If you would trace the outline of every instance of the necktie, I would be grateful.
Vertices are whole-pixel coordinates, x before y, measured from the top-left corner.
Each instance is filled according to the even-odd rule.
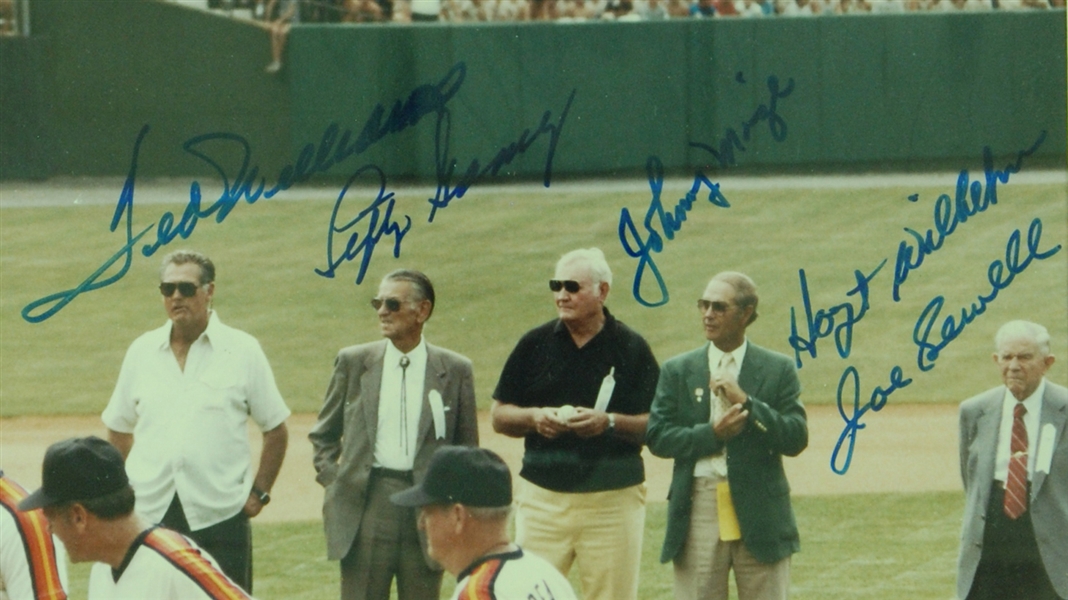
[[[409,454],[408,444],[407,423],[406,375],[406,370],[410,363],[410,359],[402,354],[399,364],[402,369],[402,376],[400,396],[400,442],[404,448],[405,456]]]
[[[1014,413],[1008,470],[1005,486],[1004,509],[1005,514],[1011,519],[1015,519],[1027,511],[1027,490],[1028,436],[1023,420],[1026,409],[1021,401],[1014,406]]]
[[[729,402],[721,392],[713,387],[713,393],[716,398],[712,403],[712,408],[711,421],[714,425],[722,416],[730,407]],[[725,353],[722,356],[714,376],[717,378],[733,374],[735,362],[732,353]]]

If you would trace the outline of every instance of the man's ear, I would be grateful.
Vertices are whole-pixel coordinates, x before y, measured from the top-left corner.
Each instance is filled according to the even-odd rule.
[[[67,512],[67,517],[71,525],[79,531],[84,531],[88,525],[90,514],[86,508],[81,503],[73,503]]]

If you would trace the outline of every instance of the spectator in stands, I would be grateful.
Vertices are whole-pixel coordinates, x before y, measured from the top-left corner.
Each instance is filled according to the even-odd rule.
[[[369,22],[380,22],[385,20],[384,14],[381,5],[374,0],[346,0],[343,21],[348,22],[356,22],[360,23]]]
[[[465,22],[482,22],[491,20],[492,16],[492,9],[488,5],[491,3],[487,0],[461,0],[458,5],[457,9],[458,15],[458,20]]]
[[[716,17],[732,17],[739,16],[737,9],[736,11],[734,0],[713,0],[713,5]]]
[[[790,17],[799,16],[815,16],[822,13],[823,6],[821,0],[787,0],[781,15]]]
[[[647,0],[644,2],[640,2],[637,8],[637,11],[643,20],[656,21],[669,19],[669,13],[665,5],[666,3],[659,0]]]
[[[282,65],[282,56],[292,23],[299,22],[298,0],[269,0],[266,9],[266,13],[270,19],[277,9],[277,17],[270,21],[269,28],[272,62],[266,67],[265,71],[270,74],[280,72]]]
[[[496,4],[493,11],[494,15],[493,19],[497,21],[524,21],[528,19],[528,12],[526,3],[521,0],[496,0]]]
[[[685,0],[667,0],[666,3],[667,12],[671,18],[685,18],[690,16],[689,5]]]
[[[735,0],[734,5],[735,10],[740,16],[747,17],[761,17],[765,16],[765,11],[759,0]]]
[[[697,0],[697,2],[690,5],[689,12],[689,16],[697,18],[710,18],[715,16],[714,0]]]
[[[442,9],[442,4],[441,0],[411,0],[411,20],[413,23],[420,22],[436,22],[440,20]]]
[[[870,12],[870,7],[862,0],[837,0],[833,7],[834,14],[858,14]]]

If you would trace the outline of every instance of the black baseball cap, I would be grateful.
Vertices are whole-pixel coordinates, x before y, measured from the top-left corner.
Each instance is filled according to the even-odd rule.
[[[95,436],[74,438],[55,443],[47,449],[44,459],[42,473],[42,487],[22,500],[18,506],[19,510],[26,511],[78,501],[92,500],[123,489],[129,482],[120,452],[108,442]]]
[[[408,507],[417,507],[436,504],[461,504],[473,507],[502,507],[512,504],[512,490],[511,475],[508,467],[500,456],[488,449],[466,446],[442,446],[432,455],[426,474],[422,482],[404,491],[393,494],[390,499],[393,504]]]

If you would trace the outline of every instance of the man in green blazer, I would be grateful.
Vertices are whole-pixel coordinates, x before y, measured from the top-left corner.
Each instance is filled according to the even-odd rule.
[[[727,599],[729,571],[734,568],[739,600],[787,598],[790,556],[801,548],[781,456],[796,456],[808,446],[806,415],[799,398],[800,382],[790,358],[748,342],[744,331],[757,317],[758,294],[752,280],[744,274],[726,271],[713,277],[698,303],[705,335],[710,344],[668,360],[662,368],[649,419],[646,442],[655,456],[675,458],[669,498],[669,517],[660,561],[674,560],[676,599]]]

